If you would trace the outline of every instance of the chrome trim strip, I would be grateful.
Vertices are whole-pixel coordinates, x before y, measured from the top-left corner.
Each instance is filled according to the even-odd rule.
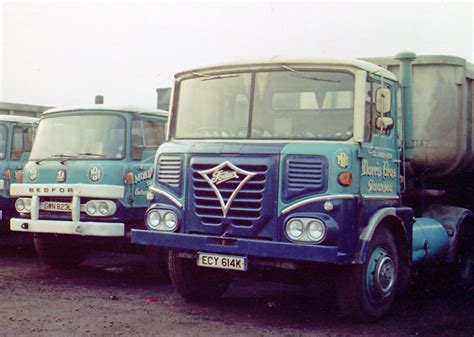
[[[299,201],[289,206],[281,211],[281,214],[285,214],[297,208],[314,202],[325,201],[343,199],[350,199],[357,198],[357,195],[352,195],[342,194],[340,195],[330,195],[320,196],[314,197]]]
[[[152,186],[150,186],[149,189],[151,191],[164,196],[165,197],[169,199],[180,208],[183,208],[183,206],[181,202],[169,193],[165,191]]]
[[[364,199],[371,200],[398,200],[401,198],[397,195],[392,196],[376,195],[362,195],[363,200]]]

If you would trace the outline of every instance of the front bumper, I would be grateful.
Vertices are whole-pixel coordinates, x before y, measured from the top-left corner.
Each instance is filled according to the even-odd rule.
[[[156,246],[167,248],[200,252],[216,253],[242,256],[306,262],[314,262],[336,264],[342,260],[345,254],[339,253],[337,247],[333,246],[326,246],[303,244],[254,240],[241,238],[227,238],[193,234],[154,232],[147,230],[140,230],[132,229],[132,243],[143,245]]]
[[[10,230],[15,231],[37,233],[44,233],[65,234],[85,236],[110,237],[123,237],[125,234],[125,224],[123,223],[86,222],[62,221],[52,220],[35,220],[19,218],[12,218],[10,222]]]

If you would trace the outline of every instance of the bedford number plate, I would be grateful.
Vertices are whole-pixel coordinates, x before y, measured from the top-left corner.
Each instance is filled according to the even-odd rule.
[[[43,202],[41,203],[40,204],[40,209],[43,210],[47,211],[66,212],[71,212],[71,203],[59,202]]]
[[[247,271],[247,258],[245,257],[234,256],[222,255],[203,253],[198,253],[197,265],[199,266],[206,267],[224,269],[243,271]]]

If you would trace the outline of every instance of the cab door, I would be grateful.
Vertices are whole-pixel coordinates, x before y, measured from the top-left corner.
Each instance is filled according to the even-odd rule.
[[[31,151],[33,140],[33,129],[30,125],[14,124],[11,129],[10,148],[8,168],[10,177],[5,183],[6,194],[8,194],[10,184],[16,182],[20,183],[22,180],[23,168],[28,160],[29,154]]]
[[[373,78],[366,82],[366,95],[365,130],[364,141],[359,155],[361,167],[360,168],[361,179],[360,190],[361,196],[377,208],[393,205],[398,202],[400,189],[399,179],[400,173],[399,149],[397,147],[396,112],[396,106],[395,83],[387,81],[383,81],[379,78]]]
[[[146,198],[146,194],[150,185],[153,174],[153,166],[155,153],[159,145],[165,141],[166,120],[140,117],[132,120],[132,124],[129,145],[130,151],[131,171],[133,175],[133,180],[131,192],[131,199],[134,207],[148,207],[148,202]]]

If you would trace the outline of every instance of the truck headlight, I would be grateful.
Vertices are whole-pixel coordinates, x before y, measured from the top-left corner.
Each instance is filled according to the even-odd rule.
[[[175,213],[170,211],[171,212],[167,212],[164,216],[164,221],[163,221],[165,226],[168,230],[172,231],[176,228],[177,224],[177,217]]]
[[[303,224],[300,220],[296,219],[291,219],[293,220],[290,220],[287,226],[287,233],[290,238],[294,240],[298,240],[303,234],[303,230],[304,228]]]
[[[161,222],[161,216],[159,211],[157,210],[151,210],[147,215],[146,221],[148,226],[153,229],[158,229],[159,226]]]
[[[285,227],[285,231],[287,238],[291,241],[296,241],[314,243],[318,243],[324,240],[326,233],[326,226],[324,222],[318,219],[312,218],[292,218],[286,223]]]
[[[321,241],[325,234],[325,227],[323,222],[317,219],[314,220],[308,223],[307,229],[308,235],[312,240],[317,242]]]
[[[15,208],[17,212],[22,213],[30,213],[31,211],[31,198],[18,198],[15,202]]]
[[[107,203],[103,202],[101,202],[98,209],[100,214],[103,215],[107,215],[109,212],[109,207]]]
[[[97,216],[101,217],[108,216],[112,216],[116,211],[116,205],[113,201],[109,200],[89,200],[85,205],[81,205],[81,211],[84,212],[90,216]]]
[[[151,208],[147,211],[146,218],[146,224],[150,229],[154,230],[171,232],[175,231],[178,227],[178,218],[177,214],[173,211],[166,209]]]
[[[94,202],[88,202],[86,205],[86,213],[89,215],[95,215],[97,212],[97,204]]]

